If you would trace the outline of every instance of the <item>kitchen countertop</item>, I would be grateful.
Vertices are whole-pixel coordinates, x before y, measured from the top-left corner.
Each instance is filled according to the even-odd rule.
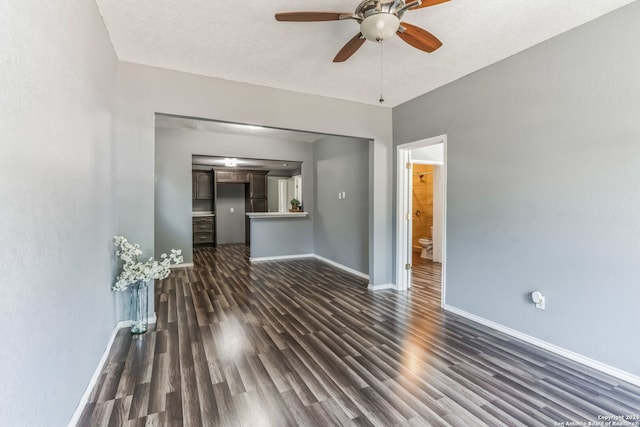
[[[193,211],[192,213],[192,217],[206,217],[215,216],[215,212],[209,211]]]
[[[281,218],[289,218],[304,217],[308,216],[308,212],[254,212],[250,213],[246,213],[247,216],[252,219],[260,219]]]

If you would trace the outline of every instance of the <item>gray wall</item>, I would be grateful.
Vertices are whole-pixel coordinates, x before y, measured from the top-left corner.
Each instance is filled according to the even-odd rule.
[[[184,129],[156,128],[155,139],[155,197],[154,201],[155,229],[155,253],[167,252],[172,248],[183,249],[184,262],[193,262],[191,208],[192,210],[191,187],[191,163],[193,154],[232,157],[244,157],[276,160],[283,159],[303,162],[303,193],[313,194],[313,149],[310,143],[287,141],[238,135],[223,134]],[[301,221],[304,226],[299,238],[308,241],[308,245],[313,246],[313,225],[311,217]],[[217,233],[225,232],[218,227]]]
[[[366,274],[369,270],[368,256],[369,238],[369,140],[330,136],[314,142],[315,181],[314,202],[315,206],[314,221],[314,253]],[[338,199],[338,192],[346,192],[346,199]]]
[[[0,239],[4,248],[0,272],[0,337],[0,379],[0,426],[62,426],[69,422],[102,355],[115,324],[112,291],[113,253],[112,238],[115,228],[114,150],[112,128],[116,99],[117,62],[95,2],[59,1],[45,5],[34,2],[3,2],[0,8],[0,49],[3,58],[0,62],[0,180]]]
[[[640,376],[640,342],[632,331],[639,325],[640,278],[640,184],[640,51],[636,45],[640,37],[640,1],[393,109],[394,142],[399,144],[447,133],[447,204],[446,303],[461,309]],[[547,297],[547,311],[535,310],[528,294],[539,288]]]
[[[392,248],[391,215],[391,153],[391,109],[240,83],[129,63],[120,62],[118,69],[118,101],[116,135],[117,148],[118,208],[118,226],[120,232],[141,243],[143,249],[152,251],[154,247],[154,168],[155,112],[227,121],[373,139],[373,145],[370,157],[370,172],[374,190],[371,195],[370,262],[370,280],[375,284],[391,283],[391,252]],[[248,152],[244,157],[259,157]],[[186,210],[191,209],[189,201]]]
[[[375,284],[391,283],[391,264],[392,236],[391,221],[392,177],[391,110],[386,108],[211,78],[135,64],[120,62],[118,78],[118,101],[116,135],[117,146],[118,210],[118,231],[141,243],[143,250],[152,251],[154,247],[154,166],[155,112],[251,124],[373,139],[373,146],[370,157],[372,182],[371,203],[370,251],[371,281]],[[247,153],[244,157],[258,157],[252,153]],[[191,209],[188,201],[186,210]]]
[[[255,218],[251,219],[251,257],[254,258],[313,254],[312,228],[308,227],[309,219],[302,217],[296,218],[275,218],[263,219]]]
[[[245,185],[234,183],[221,183],[216,186],[217,193],[216,210],[216,225],[217,243],[222,244],[245,243],[245,224],[246,220],[245,209]]]

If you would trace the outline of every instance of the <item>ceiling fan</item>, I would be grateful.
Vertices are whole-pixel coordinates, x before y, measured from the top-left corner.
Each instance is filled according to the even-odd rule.
[[[307,11],[303,12],[286,12],[276,13],[275,17],[277,21],[310,22],[354,19],[360,24],[360,32],[345,44],[335,57],[332,62],[343,62],[350,58],[363,44],[367,40],[380,42],[396,34],[404,41],[415,48],[428,52],[433,52],[443,44],[434,35],[419,27],[400,21],[406,11],[418,9],[446,2],[447,0],[417,0],[405,2],[405,0],[364,0],[356,8],[354,13],[324,12]]]

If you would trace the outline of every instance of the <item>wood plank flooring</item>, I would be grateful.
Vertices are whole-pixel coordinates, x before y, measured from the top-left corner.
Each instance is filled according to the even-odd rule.
[[[132,337],[126,329],[119,331],[102,374],[81,416],[79,426],[420,426],[551,426],[569,422],[599,422],[598,415],[640,415],[640,388],[540,350],[441,310],[434,298],[439,296],[439,264],[424,265],[425,272],[408,293],[367,291],[365,281],[314,259],[248,263],[248,248],[241,244],[195,250],[195,268],[177,270],[167,279],[156,283],[157,324],[145,335]]]

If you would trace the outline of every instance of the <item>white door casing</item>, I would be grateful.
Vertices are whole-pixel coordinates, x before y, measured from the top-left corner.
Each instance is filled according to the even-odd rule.
[[[405,265],[411,263],[412,257],[411,237],[412,233],[411,227],[412,223],[412,197],[411,193],[412,181],[411,171],[407,172],[406,164],[411,161],[411,150],[436,144],[443,143],[443,163],[438,174],[441,181],[439,186],[441,191],[440,228],[438,237],[441,248],[440,252],[442,267],[441,307],[445,305],[446,270],[446,162],[447,138],[446,134],[397,146],[397,195],[396,218],[396,290],[401,291],[410,289],[411,277],[410,270],[406,270]]]

